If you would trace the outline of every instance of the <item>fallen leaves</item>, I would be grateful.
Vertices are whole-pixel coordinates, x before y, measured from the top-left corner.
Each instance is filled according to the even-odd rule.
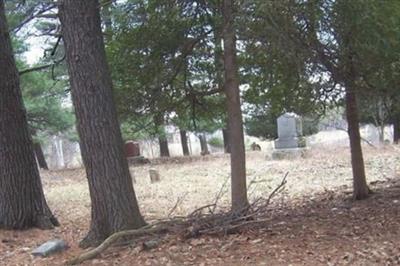
[[[265,265],[400,265],[400,158],[396,150],[371,150],[366,153],[366,160],[368,179],[375,194],[365,201],[355,202],[349,201],[351,190],[351,171],[347,150],[313,152],[310,158],[300,161],[266,162],[262,153],[248,154],[249,174],[258,173],[261,165],[268,165],[268,169],[258,176],[256,180],[269,180],[258,184],[254,196],[268,193],[279,182],[282,174],[290,171],[286,194],[274,202],[268,210],[268,222],[238,234],[215,237],[206,236],[189,240],[184,240],[171,234],[162,242],[147,250],[140,244],[132,246],[113,248],[102,256],[94,260],[84,263],[86,265]],[[63,176],[63,180],[53,180],[44,176],[45,187],[50,203],[62,223],[61,227],[51,231],[30,230],[19,232],[0,230],[0,265],[60,265],[72,256],[83,252],[76,245],[86,232],[89,222],[90,214],[86,181],[82,170],[77,169],[57,172],[57,176]],[[139,200],[147,219],[165,218],[178,199],[188,190],[188,197],[176,208],[175,215],[186,215],[213,198],[226,178],[229,169],[226,156],[214,157],[208,155],[206,160],[183,162],[179,161],[157,165],[164,177],[160,184],[152,185],[148,181],[138,180],[137,185]],[[32,248],[48,239],[58,237],[65,239],[72,246],[67,252],[44,259],[34,258],[29,254]],[[140,179],[141,173],[146,173],[147,166],[134,167],[136,177]],[[229,201],[228,196],[222,198],[220,203],[227,205]],[[49,171],[48,176],[56,173]]]

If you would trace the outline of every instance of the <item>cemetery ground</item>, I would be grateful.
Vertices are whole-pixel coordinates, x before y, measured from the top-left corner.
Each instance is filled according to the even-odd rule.
[[[312,149],[309,157],[300,159],[275,161],[265,158],[266,151],[247,153],[247,169],[250,200],[263,196],[267,197],[288,172],[287,183],[283,191],[274,197],[267,211],[268,220],[235,234],[184,239],[176,235],[165,235],[159,240],[160,244],[152,250],[144,250],[141,241],[127,246],[109,248],[96,259],[84,262],[83,265],[396,265],[400,264],[400,147],[388,145],[382,148],[364,147],[366,169],[369,184],[374,193],[369,199],[357,202],[351,201],[351,172],[349,148]],[[62,225],[54,230],[0,231],[0,265],[61,265],[83,251],[77,245],[87,231],[90,218],[90,203],[84,169],[41,172],[46,195],[51,208]],[[226,154],[190,158],[174,158],[158,161],[152,165],[135,166],[131,168],[136,180],[135,188],[142,213],[148,222],[171,216],[188,215],[195,209],[213,202],[229,176],[229,158]],[[52,238],[61,238],[67,241],[70,249],[43,259],[30,255],[33,248]],[[148,168],[155,168],[160,172],[161,182],[150,183]],[[222,208],[229,208],[229,183],[218,205]]]

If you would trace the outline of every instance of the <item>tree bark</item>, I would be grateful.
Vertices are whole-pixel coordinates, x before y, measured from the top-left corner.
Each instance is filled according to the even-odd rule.
[[[161,136],[157,139],[159,140],[160,153],[160,157],[170,157],[170,155],[168,145],[168,141],[166,137],[165,136]]]
[[[366,179],[363,156],[362,152],[360,131],[359,126],[359,118],[358,114],[356,93],[355,92],[353,86],[349,85],[350,81],[346,86],[346,93],[345,97],[346,107],[346,114],[348,125],[348,133],[350,141],[351,157],[352,168],[353,176],[353,199],[359,200],[367,198],[369,194],[369,189],[367,184]]]
[[[215,21],[213,26],[214,28],[214,59],[215,75],[217,84],[219,89],[222,90],[224,85],[224,58],[222,46],[222,40],[223,30],[219,22]]]
[[[385,140],[384,135],[385,137],[385,125],[382,121],[379,127],[379,142],[382,144],[384,144]]]
[[[379,130],[379,142],[382,144],[384,144],[385,138],[385,120],[384,107],[383,100],[380,98],[379,97],[378,104],[378,112]]]
[[[170,157],[169,149],[168,146],[168,142],[167,138],[165,134],[164,125],[164,114],[160,113],[156,113],[154,116],[154,123],[156,130],[157,132],[158,130],[159,137],[158,135],[159,147],[160,157]],[[160,129],[161,126],[161,131]]]
[[[230,153],[231,150],[229,140],[229,130],[227,129],[222,129],[223,138],[224,146],[224,152],[226,153]]]
[[[180,130],[180,134],[181,142],[183,153],[184,156],[188,156],[190,155],[189,152],[188,142],[187,138],[187,134],[186,130]]]
[[[40,168],[45,170],[49,170],[44,154],[42,148],[41,144],[39,142],[35,142],[37,143],[34,143],[34,149],[36,157],[38,163]]]
[[[225,85],[224,87],[227,99],[228,121],[230,134],[229,139],[231,144],[231,187],[232,209],[234,211],[239,211],[248,206],[246,179],[245,150],[244,141],[243,124],[240,99],[239,86],[238,69],[236,55],[236,40],[234,26],[234,13],[233,15],[234,4],[234,0],[224,0],[223,10],[224,22],[223,32],[224,46]]]
[[[72,99],[77,119],[77,129],[80,139],[80,145],[82,157],[86,170],[92,206],[91,211],[91,222],[88,234],[80,243],[81,247],[95,246],[112,234],[118,231],[142,227],[145,223],[140,213],[132,182],[127,161],[124,156],[123,143],[112,92],[112,82],[106,58],[100,21],[99,4],[97,0],[78,1],[74,0],[59,0],[59,14],[62,27],[69,75],[70,79]]]
[[[200,134],[199,137],[201,149],[201,155],[206,155],[210,153],[208,149],[207,140],[205,134],[203,133],[204,134]]]
[[[52,214],[46,202],[34,153],[33,144],[28,128],[26,113],[22,98],[19,81],[19,76],[15,61],[13,54],[12,46],[5,14],[4,1],[0,0],[0,71],[1,75],[0,80],[0,228],[13,229],[24,229],[32,227],[37,227],[43,229],[49,229],[58,225],[58,221]]]
[[[219,89],[222,93],[223,95],[224,87],[224,58],[222,46],[222,37],[223,31],[221,25],[218,24],[218,22],[215,22],[214,29],[214,46],[215,44],[214,53],[214,62],[217,85]],[[230,153],[229,134],[228,125],[228,121],[226,121],[227,125],[227,128],[223,129],[222,129],[224,145],[224,152],[226,153]],[[225,105],[227,105],[226,98],[225,96],[224,99]]]
[[[394,118],[393,125],[393,143],[398,144],[399,144],[400,136],[400,115],[398,115]]]

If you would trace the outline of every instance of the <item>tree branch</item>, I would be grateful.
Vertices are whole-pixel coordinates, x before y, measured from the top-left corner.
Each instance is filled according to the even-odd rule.
[[[51,10],[57,6],[54,4],[50,4],[50,5],[36,12],[33,11],[35,11],[35,7],[32,7],[31,11],[28,13],[32,13],[30,15],[21,21],[18,25],[11,29],[10,28],[10,32],[14,33],[14,34],[18,32],[22,27],[34,19],[39,17],[40,16],[44,16],[44,13]]]
[[[57,65],[62,62],[65,58],[65,54],[62,58],[51,63],[39,66],[37,66],[30,68],[19,71],[19,74],[20,76],[31,72],[40,71]]]

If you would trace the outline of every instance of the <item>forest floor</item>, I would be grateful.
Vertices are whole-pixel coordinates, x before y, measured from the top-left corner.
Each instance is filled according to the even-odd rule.
[[[173,235],[167,235],[158,247],[149,251],[142,250],[141,243],[129,246],[110,248],[96,259],[83,263],[83,265],[400,265],[400,146],[392,146],[376,149],[365,146],[364,150],[367,178],[374,193],[369,199],[356,202],[351,200],[352,185],[349,149],[345,148],[312,149],[309,156],[303,159],[274,161],[267,159],[264,152],[247,152],[247,168],[248,182],[252,184],[249,193],[250,200],[263,196],[267,197],[288,172],[287,183],[283,192],[274,197],[268,211],[268,220],[260,226],[237,234],[215,237],[206,236],[186,240]],[[78,244],[87,231],[90,219],[90,202],[84,169],[58,171],[43,171],[42,175],[46,196],[53,211],[62,225],[54,230],[44,231],[34,229],[17,232],[0,230],[0,265],[62,265],[69,259],[81,253]],[[196,209],[215,201],[215,197],[229,176],[229,157],[225,155],[211,155],[189,159],[176,158],[149,165],[137,166],[130,168],[136,180],[135,188],[142,213],[148,222],[170,216],[187,215]],[[70,247],[67,251],[44,258],[32,257],[31,250],[52,238],[61,238],[67,241]],[[147,171],[151,166],[159,171],[162,181],[151,184]],[[220,209],[229,207],[229,182],[219,203]]]

